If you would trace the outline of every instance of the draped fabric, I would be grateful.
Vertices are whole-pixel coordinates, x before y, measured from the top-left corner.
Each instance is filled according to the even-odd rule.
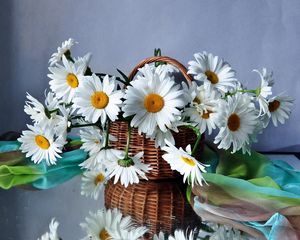
[[[193,194],[192,203],[194,209],[202,219],[231,225],[249,233],[257,238],[276,239],[296,239],[300,238],[300,172],[295,169],[285,162],[278,160],[273,162],[263,155],[253,151],[251,156],[238,153],[232,154],[226,151],[213,150],[206,146],[203,158],[210,166],[207,173],[203,173],[208,185],[196,186],[192,189]]]
[[[36,189],[47,189],[52,188],[68,180],[77,175],[81,174],[82,170],[79,166],[87,157],[87,153],[80,149],[69,151],[62,154],[62,158],[58,159],[56,165],[47,166],[43,160],[40,164],[35,164],[20,151],[19,150],[20,144],[16,141],[0,141],[0,187],[4,189],[9,189],[16,186],[25,186]],[[79,140],[73,139],[74,143]]]

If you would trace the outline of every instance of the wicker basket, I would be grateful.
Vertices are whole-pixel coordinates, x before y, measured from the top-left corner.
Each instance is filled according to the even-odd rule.
[[[194,212],[190,204],[185,200],[184,187],[180,178],[180,180],[166,181],[142,181],[138,184],[131,185],[126,188],[119,183],[115,184],[111,181],[109,181],[105,189],[105,202],[106,208],[118,208],[123,214],[132,216],[137,224],[147,226],[149,229],[149,235],[145,236],[145,239],[152,239],[153,234],[157,233],[160,231],[167,233],[172,233],[177,228],[185,229],[187,228],[192,229],[200,225],[200,219]]]
[[[179,175],[173,171],[172,171],[168,163],[161,158],[164,153],[160,148],[155,148],[155,142],[147,138],[143,135],[139,135],[137,129],[132,129],[131,133],[130,148],[129,153],[132,155],[136,154],[139,152],[143,151],[144,155],[142,161],[143,163],[150,164],[152,168],[151,172],[147,174],[148,179],[152,180],[176,178]],[[110,129],[110,133],[116,137],[117,141],[110,143],[116,149],[125,150],[127,138],[128,130],[128,123],[125,121],[116,121],[111,124]],[[160,61],[165,62],[177,67],[187,81],[191,81],[192,80],[191,76],[187,74],[186,68],[180,63],[176,60],[165,56],[158,57],[154,57],[148,58],[140,62],[132,71],[129,75],[129,80],[132,80],[138,71],[138,69],[142,67],[146,64]],[[176,147],[185,147],[189,144],[194,144],[196,136],[192,130],[183,127],[179,129],[179,133],[174,133],[174,140],[175,138]],[[199,160],[201,159],[201,153],[203,149],[203,143],[199,143],[199,149],[196,155]],[[201,139],[204,140],[204,134]]]

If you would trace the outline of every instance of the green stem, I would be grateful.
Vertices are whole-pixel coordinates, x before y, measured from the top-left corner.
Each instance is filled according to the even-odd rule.
[[[195,156],[196,152],[198,148],[198,146],[200,142],[202,135],[200,132],[200,130],[198,128],[191,125],[184,125],[184,127],[189,128],[193,130],[197,137],[197,138],[193,147],[191,155],[194,156]]]
[[[184,125],[182,126],[193,130],[197,137],[200,136],[201,138],[201,134],[199,129],[198,128],[191,125]]]
[[[107,148],[109,143],[109,135],[110,125],[110,121],[108,118],[106,125],[106,134],[105,138],[106,136],[105,141],[105,148]]]
[[[247,93],[256,93],[256,90],[238,90],[238,92]]]
[[[202,136],[200,135],[202,134],[198,135],[195,143],[193,147],[191,155],[195,157],[196,152],[197,152],[200,141]]]
[[[128,126],[127,141],[125,151],[125,159],[128,159],[129,157],[129,149],[130,143],[131,133],[131,129],[130,122],[128,122]]]
[[[51,114],[59,111],[59,109],[49,110],[46,108],[45,109],[45,113],[48,119],[52,118],[51,117]]]
[[[96,126],[96,124],[92,123],[88,123],[90,124],[85,124],[71,125],[70,128],[74,128],[85,127],[92,126]]]

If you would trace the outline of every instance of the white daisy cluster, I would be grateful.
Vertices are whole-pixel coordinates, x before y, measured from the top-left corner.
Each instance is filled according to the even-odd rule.
[[[272,97],[272,87],[274,84],[273,73],[268,71],[264,67],[261,71],[253,70],[259,74],[261,83],[256,89],[250,90],[243,88],[241,83],[236,78],[235,73],[229,64],[218,57],[209,53],[203,52],[194,55],[195,61],[189,61],[188,73],[192,74],[198,84],[194,83],[184,87],[190,97],[189,105],[184,109],[183,114],[190,122],[195,124],[201,133],[212,134],[214,129],[216,133],[214,143],[218,144],[218,148],[227,150],[231,149],[233,153],[240,150],[244,153],[252,154],[250,148],[252,143],[256,141],[256,135],[262,132],[268,125],[271,118],[273,123],[276,127],[278,122],[283,124],[289,117],[293,100],[289,97],[278,96]]]
[[[70,48],[76,43],[72,38],[62,43],[62,47],[58,47],[58,52],[53,54],[49,61],[50,65],[49,69],[51,74],[47,75],[52,79],[49,84],[52,91],[45,92],[45,100],[44,104],[39,101],[31,95],[27,93],[27,99],[24,109],[25,113],[28,114],[33,122],[33,125],[27,125],[29,129],[22,132],[22,136],[18,139],[21,144],[20,148],[22,152],[26,153],[26,157],[30,157],[33,162],[38,164],[43,161],[48,165],[56,164],[57,159],[61,158],[61,154],[68,143],[67,134],[74,122],[76,117],[75,113],[76,109],[72,101],[80,82],[84,77],[86,71],[90,60],[90,53],[81,58],[73,59],[71,55]],[[63,65],[59,65],[62,61]]]
[[[239,150],[250,153],[251,142],[256,141],[256,135],[266,128],[271,118],[276,127],[278,122],[283,123],[290,115],[292,99],[288,97],[278,96],[272,97],[273,75],[265,69],[260,72],[256,70],[261,79],[261,84],[254,90],[244,89],[241,83],[236,79],[235,72],[228,63],[210,53],[203,52],[195,54],[195,60],[189,62],[188,72],[196,80],[185,83],[178,83],[173,76],[177,69],[171,65],[160,62],[156,64],[147,64],[138,70],[138,73],[131,82],[122,72],[122,78],[101,74],[93,73],[89,65],[91,58],[90,52],[83,57],[73,58],[71,54],[71,48],[76,42],[72,38],[63,43],[51,57],[48,77],[51,91],[47,93],[44,105],[29,94],[24,109],[33,121],[33,126],[29,125],[29,130],[24,131],[19,139],[21,143],[21,150],[37,164],[44,160],[48,164],[55,164],[61,153],[68,148],[69,140],[66,134],[73,128],[83,128],[79,131],[82,144],[81,148],[88,153],[88,158],[79,165],[86,171],[83,175],[82,194],[97,199],[102,188],[108,179],[114,178],[115,183],[119,181],[126,187],[130,184],[139,183],[139,179],[147,179],[147,175],[151,170],[151,166],[143,163],[143,152],[138,153],[134,156],[129,156],[131,132],[131,128],[137,128],[139,133],[155,141],[155,146],[160,148],[166,152],[163,157],[170,165],[172,169],[182,173],[184,181],[192,185],[205,183],[202,173],[206,171],[205,166],[196,159],[196,155],[202,134],[215,134],[214,142],[222,149],[231,149],[233,153]],[[127,143],[125,151],[114,149],[110,146],[111,142],[119,140],[109,134],[111,122],[120,120],[128,121]],[[178,149],[175,145],[173,134],[183,127],[192,128],[197,136],[195,143]]]

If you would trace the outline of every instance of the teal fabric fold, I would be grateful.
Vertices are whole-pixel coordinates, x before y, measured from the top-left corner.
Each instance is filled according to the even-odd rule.
[[[267,240],[281,240],[285,239],[292,240],[296,240],[298,239],[297,235],[293,230],[293,228],[287,218],[282,215],[278,213],[275,213],[268,221],[264,223],[256,222],[249,222],[244,224],[252,227],[262,232]]]
[[[278,160],[273,162],[263,155],[252,151],[251,156],[241,154],[240,152],[233,154],[227,151],[214,151],[207,148],[204,152],[203,159],[209,159],[207,163],[211,164],[207,172],[202,175],[209,185],[197,186],[193,188],[194,200],[193,206],[195,211],[199,213],[210,213],[217,219],[226,219],[232,223],[237,222],[245,226],[254,228],[262,232],[267,239],[285,239],[279,237],[287,235],[292,239],[298,234],[300,238],[300,171],[295,169],[284,161]]]
[[[80,149],[72,151],[62,154],[62,158],[57,160],[57,164],[55,165],[48,166],[43,162],[37,165],[33,165],[40,171],[41,175],[37,180],[32,183],[32,186],[38,189],[49,189],[61,184],[77,175],[82,174],[82,169],[78,165],[83,162],[87,157],[87,153]]]
[[[61,184],[77,175],[81,174],[82,170],[79,165],[81,163],[88,157],[86,152],[81,149],[72,150],[61,154],[61,158],[57,160],[56,165],[47,166],[44,160],[38,164],[33,163],[30,158],[26,158],[24,154],[19,151],[20,143],[16,141],[0,141],[0,187],[4,189],[9,189],[16,186],[25,185],[38,189],[49,189]],[[78,139],[73,137],[71,146],[75,146],[79,144]]]

